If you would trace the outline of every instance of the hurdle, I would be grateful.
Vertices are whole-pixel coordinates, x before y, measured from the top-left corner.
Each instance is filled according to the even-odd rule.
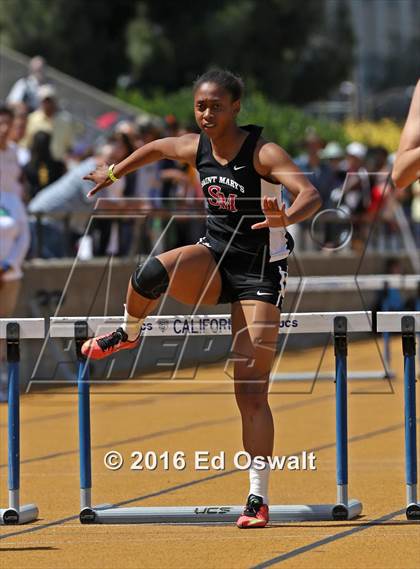
[[[194,523],[219,523],[236,521],[244,506],[221,505],[174,507],[132,507],[92,506],[92,478],[90,432],[89,362],[81,355],[81,346],[90,335],[110,333],[122,321],[122,317],[60,317],[50,319],[50,336],[75,339],[78,366],[79,444],[80,458],[80,509],[79,520],[83,524]],[[362,513],[362,503],[358,500],[348,498],[348,446],[347,423],[347,348],[348,332],[371,331],[371,314],[364,312],[345,312],[341,313],[293,313],[292,333],[330,332],[334,337],[336,380],[336,502],[332,504],[308,505],[270,505],[270,520],[275,521],[320,521],[353,519]],[[201,335],[231,335],[230,315],[206,316],[166,316],[150,317],[145,320],[148,324],[145,336]],[[213,323],[223,319],[224,325],[220,331]],[[284,331],[281,323],[278,332]]]
[[[416,332],[420,331],[420,311],[416,312],[377,312],[377,331],[398,332],[402,333],[402,348],[404,359],[404,412],[405,434],[405,467],[406,489],[406,517],[410,520],[420,520],[420,506],[417,495],[417,452],[416,431],[417,427],[416,410]]]
[[[287,288],[288,293],[294,292],[300,295],[304,292],[319,293],[325,293],[341,291],[346,292],[358,291],[383,292],[385,296],[381,311],[391,311],[389,304],[389,290],[393,288],[409,291],[417,290],[420,297],[420,283],[418,275],[407,275],[380,274],[376,275],[363,275],[351,276],[347,275],[335,276],[316,276],[288,277]],[[387,380],[395,378],[395,374],[391,367],[390,336],[386,331],[383,335],[383,369],[376,370],[348,371],[347,378],[352,380],[379,379]],[[331,371],[297,372],[287,373],[278,372],[271,375],[271,381],[302,381],[335,380],[335,373]],[[420,305],[420,298],[417,303]],[[397,310],[402,309],[398,306]]]
[[[44,318],[32,319],[27,318],[17,321],[10,319],[0,319],[0,339],[6,339],[7,347],[8,391],[8,488],[9,504],[8,508],[0,509],[0,525],[11,525],[22,524],[36,520],[39,512],[35,504],[20,505],[20,396],[19,379],[20,339],[36,339],[44,338]]]

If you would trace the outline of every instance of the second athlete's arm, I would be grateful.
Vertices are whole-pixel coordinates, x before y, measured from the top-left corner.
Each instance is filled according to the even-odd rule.
[[[419,79],[414,93],[405,125],[401,136],[399,148],[396,156],[393,168],[392,175],[393,180],[398,189],[402,189],[408,186],[416,180],[420,174],[420,81]]]

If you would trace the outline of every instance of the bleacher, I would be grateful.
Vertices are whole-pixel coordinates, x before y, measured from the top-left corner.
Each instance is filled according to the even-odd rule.
[[[48,65],[47,70],[48,81],[56,86],[61,108],[69,112],[77,123],[81,124],[84,130],[83,138],[91,142],[102,132],[95,122],[97,118],[107,113],[116,112],[119,116],[119,120],[130,119],[147,114],[135,107],[119,99],[53,68]],[[28,64],[30,58],[2,44],[0,48],[0,101],[6,99],[11,87],[18,79],[27,75]]]

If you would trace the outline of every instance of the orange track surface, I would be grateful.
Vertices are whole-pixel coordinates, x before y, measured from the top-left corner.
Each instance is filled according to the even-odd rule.
[[[325,568],[414,569],[420,568],[420,524],[405,520],[404,448],[402,382],[402,361],[399,338],[392,344],[393,362],[398,376],[391,384],[382,380],[349,382],[349,458],[350,496],[363,501],[363,516],[350,522],[274,524],[262,530],[239,530],[231,525],[179,525],[81,526],[78,520],[78,474],[77,400],[74,389],[23,396],[21,412],[22,503],[36,502],[40,510],[40,521],[24,526],[0,527],[1,567],[41,568],[199,568],[229,568],[274,567]],[[131,505],[243,504],[248,489],[247,472],[231,472],[233,455],[241,449],[240,423],[232,392],[231,382],[219,366],[200,370],[196,378],[185,383],[136,381],[130,384],[95,386],[92,391],[93,503],[110,502]],[[286,455],[315,450],[317,471],[274,471],[271,476],[271,503],[326,503],[335,501],[335,445],[334,385],[330,380],[313,384],[301,382],[274,384],[271,400],[276,426],[276,454]],[[158,469],[142,472],[130,470],[130,453],[137,450],[174,453],[177,449],[185,452],[188,467],[182,471]],[[380,363],[373,341],[350,344],[349,370],[380,368]],[[226,451],[226,471],[195,472],[193,458],[195,450]],[[321,351],[313,349],[289,354],[281,361],[281,370],[314,370],[318,364]],[[6,506],[7,492],[6,405],[0,405],[1,437],[0,469],[1,505]],[[125,465],[114,473],[106,469],[103,462],[105,452],[115,449],[124,455]],[[332,352],[329,348],[323,369],[333,369]]]

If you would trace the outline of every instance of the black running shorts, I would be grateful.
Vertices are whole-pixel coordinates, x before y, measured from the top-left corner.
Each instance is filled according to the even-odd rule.
[[[222,282],[222,292],[217,304],[236,302],[240,300],[256,300],[270,303],[276,306],[281,310],[286,288],[288,272],[288,258],[271,262],[266,258],[260,255],[254,256],[237,252],[220,254],[212,247],[207,237],[202,237],[197,243],[207,247],[212,254],[221,276]]]

